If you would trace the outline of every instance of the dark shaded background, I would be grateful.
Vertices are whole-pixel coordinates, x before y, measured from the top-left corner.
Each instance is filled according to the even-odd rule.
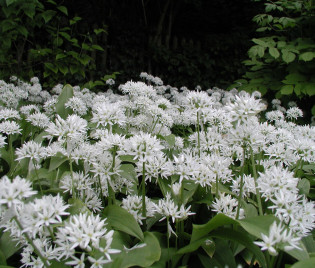
[[[97,43],[104,48],[106,52],[97,52],[96,60],[97,70],[91,75],[91,79],[118,71],[117,82],[124,82],[131,79],[139,79],[139,73],[145,71],[163,79],[164,83],[176,86],[187,86],[191,88],[199,85],[205,88],[215,86],[225,88],[239,78],[245,71],[244,66],[240,63],[247,58],[247,50],[251,46],[250,39],[255,36],[255,24],[251,19],[263,9],[263,4],[248,0],[124,0],[94,0],[90,1],[74,0],[68,0],[63,3],[68,9],[70,18],[76,15],[82,17],[80,24],[83,31],[106,25],[107,33],[97,37]]]

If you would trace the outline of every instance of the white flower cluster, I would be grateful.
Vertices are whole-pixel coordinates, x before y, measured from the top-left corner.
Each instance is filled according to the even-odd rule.
[[[262,235],[263,241],[259,245],[273,254],[281,243],[287,242],[294,247],[287,239],[306,236],[314,229],[315,212],[314,203],[299,193],[299,181],[297,171],[303,169],[303,164],[315,164],[315,127],[297,125],[296,121],[303,113],[295,105],[285,111],[276,100],[272,103],[276,110],[266,112],[266,122],[262,123],[257,116],[267,108],[259,94],[215,89],[204,91],[190,91],[186,88],[179,89],[164,85],[158,78],[142,73],[141,77],[153,84],[129,81],[119,87],[122,94],[115,94],[111,91],[96,94],[87,89],[73,88],[73,97],[66,100],[64,107],[69,115],[57,114],[56,106],[63,87],[58,84],[50,93],[43,91],[36,77],[29,84],[13,78],[11,85],[0,80],[0,95],[5,107],[0,108],[0,147],[8,149],[4,156],[15,160],[19,167],[28,163],[28,178],[39,172],[46,173],[48,164],[57,166],[55,187],[59,187],[59,195],[45,195],[29,200],[35,193],[31,186],[41,186],[40,181],[5,177],[0,180],[1,225],[23,244],[22,262],[27,266],[44,266],[40,254],[48,261],[55,259],[67,261],[67,264],[82,267],[88,262],[94,267],[110,262],[110,254],[119,252],[110,248],[114,233],[107,229],[105,220],[96,215],[109,203],[119,196],[119,202],[141,225],[154,216],[169,220],[168,231],[172,230],[172,224],[185,220],[195,213],[190,211],[193,200],[187,193],[190,189],[202,188],[205,193],[215,193],[214,200],[208,202],[209,213],[223,213],[233,218],[247,218],[246,209],[239,202],[240,194],[243,202],[255,203],[260,193],[267,212],[276,215],[283,225],[273,226],[268,237]],[[62,195],[80,201],[84,209],[79,215],[70,215],[68,211],[69,205],[64,202]],[[13,153],[11,135],[22,134],[23,138]],[[24,233],[32,238],[40,252],[36,252],[27,242]],[[97,258],[90,252],[103,252],[103,258]],[[282,239],[274,235],[276,229],[283,234]],[[20,223],[13,221],[14,214]],[[158,191],[158,199],[153,195]]]

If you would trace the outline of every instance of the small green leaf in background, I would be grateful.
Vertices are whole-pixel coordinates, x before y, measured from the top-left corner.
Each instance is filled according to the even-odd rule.
[[[50,160],[50,164],[48,172],[50,172],[57,169],[60,165],[67,161],[68,159],[67,157],[58,152],[56,155],[57,156],[52,156]]]
[[[15,253],[21,248],[21,244],[17,245],[17,243],[13,241],[9,233],[10,232],[6,232],[2,234],[0,241],[0,249],[6,258],[7,259],[13,255]]]
[[[312,257],[312,258],[305,260],[300,261],[292,265],[290,268],[314,268],[315,266],[315,257]]]
[[[293,93],[293,85],[286,85],[282,87],[281,88],[281,94],[285,95],[289,95]]]
[[[213,230],[219,227],[225,225],[238,223],[235,220],[221,213],[215,216],[205,224],[199,225],[193,225],[193,229],[191,239],[191,243],[207,235]]]
[[[282,58],[284,62],[289,63],[293,62],[295,60],[296,56],[295,54],[285,49],[283,49],[282,52]]]
[[[277,48],[273,47],[269,47],[269,52],[272,57],[276,59],[277,58],[280,56],[279,50]]]
[[[121,207],[117,205],[111,205],[107,207],[106,207],[103,212],[103,217],[107,217],[107,222],[115,229],[124,232],[133,236],[137,238],[142,241],[144,240],[144,236],[142,231],[138,223],[135,219],[128,211]]]
[[[127,249],[123,255],[123,259],[120,267],[123,268],[138,266],[143,267],[150,267],[153,263],[158,261],[160,259],[161,253],[161,248],[158,240],[153,234],[149,232],[145,232],[144,235],[142,246],[137,248],[137,247],[129,249]]]
[[[1,250],[0,248],[0,265],[6,265],[7,263],[6,262],[6,258],[4,254]]]
[[[309,61],[313,60],[313,59],[315,55],[315,53],[313,52],[307,52],[300,54],[299,59],[305,61]]]
[[[302,194],[307,195],[308,195],[308,194],[310,190],[310,183],[308,179],[304,178],[300,180],[297,186],[297,187],[299,190],[299,194],[304,195]]]
[[[66,7],[64,6],[60,6],[56,8],[66,15],[68,15],[68,12]]]
[[[71,110],[67,108],[65,108],[65,104],[69,99],[73,97],[74,93],[73,94],[73,89],[71,85],[67,84],[68,85],[65,85],[58,99],[56,106],[56,111],[59,116],[64,119],[66,119],[69,114],[71,114]]]
[[[273,215],[263,215],[265,216],[260,216],[242,219],[237,221],[249,234],[253,235],[258,238],[261,238],[262,233],[266,235],[269,233],[269,229],[272,224],[274,221],[279,222],[279,220]]]

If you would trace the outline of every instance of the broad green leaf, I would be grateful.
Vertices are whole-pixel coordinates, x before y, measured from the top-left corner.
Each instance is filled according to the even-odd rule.
[[[50,160],[50,164],[48,172],[50,172],[57,169],[60,165],[67,161],[68,159],[67,157],[58,152],[56,155],[57,156],[52,156]]]
[[[297,84],[299,82],[305,81],[306,79],[307,78],[303,75],[297,72],[293,73],[288,74],[282,82],[286,84]]]
[[[97,45],[92,45],[92,48],[100,51],[104,51],[104,50],[101,46]]]
[[[212,258],[211,258],[208,256],[200,254],[198,254],[198,257],[200,261],[204,268],[213,267],[221,268],[225,268],[225,266],[218,262],[214,257]]]
[[[128,211],[121,207],[116,205],[110,205],[105,208],[103,212],[103,216],[107,218],[107,222],[109,222],[112,227],[117,230],[122,231],[135,237],[136,237],[142,241],[144,240],[144,236],[142,231],[138,223],[135,219]]]
[[[257,50],[257,54],[261,59],[264,55],[265,51],[265,47],[259,46],[259,48]]]
[[[74,215],[82,213],[89,212],[89,210],[86,205],[86,204],[81,201],[80,199],[75,198],[71,198],[68,201],[69,206],[70,204],[70,209],[69,207],[68,212],[70,212],[71,215]]]
[[[134,160],[134,156],[132,155],[122,155],[119,157],[122,162],[125,162],[136,163],[137,161],[138,160]]]
[[[202,238],[203,237],[207,235],[213,230],[221,226],[238,223],[235,220],[221,213],[215,216],[210,220],[206,224],[198,225],[193,224],[193,229],[191,239],[191,243]]]
[[[0,248],[0,265],[6,265],[7,264],[6,259],[6,257]]]
[[[67,117],[71,112],[71,110],[67,108],[65,108],[65,104],[69,99],[73,97],[74,93],[73,92],[73,87],[68,84],[66,85],[65,85],[58,99],[56,106],[56,111],[59,116],[64,119],[68,118]]]
[[[179,259],[180,255],[176,255],[176,249],[174,248],[161,248],[161,255],[159,260],[151,265],[150,268],[163,268],[167,267],[167,263],[171,260],[171,262],[173,265],[173,267],[177,267],[176,265]]]
[[[303,195],[307,195],[309,193],[310,189],[310,183],[308,179],[304,178],[300,180],[297,186],[297,187],[299,190],[299,194]]]
[[[200,239],[196,240],[192,242],[186,246],[179,249],[176,253],[177,254],[183,254],[190,253],[196,251],[199,247],[203,245],[210,244],[214,243],[212,239],[211,241],[211,236],[205,236],[207,237],[203,237]]]
[[[302,238],[302,242],[305,246],[305,248],[306,248],[308,252],[313,253],[315,252],[315,243],[314,239],[312,235],[310,235]]]
[[[268,44],[264,41],[260,39],[253,38],[252,41],[256,44],[265,48],[268,47]]]
[[[175,140],[176,142],[175,137],[175,135],[173,134],[171,134],[167,136],[163,136],[165,140],[170,146],[170,147],[174,147],[175,145]]]
[[[314,56],[315,58],[315,53],[313,52],[305,52],[301,54],[300,53],[299,59],[305,61],[309,61],[313,60]]]
[[[60,6],[56,8],[66,15],[68,15],[68,11],[66,7],[64,6]]]
[[[280,91],[282,95],[289,95],[293,93],[293,85],[284,85],[286,86],[282,86]]]
[[[214,256],[218,262],[219,261],[224,267],[235,268],[236,268],[236,264],[234,256],[232,251],[229,245],[229,241],[227,239],[221,240],[223,239],[216,239],[215,241],[215,245],[216,249],[214,255]]]
[[[134,166],[131,164],[122,164],[119,169],[119,174],[123,177],[135,183],[139,182],[138,181],[137,178],[137,174],[136,174]]]
[[[55,73],[59,72],[58,71],[58,69],[54,64],[47,62],[44,64],[46,68],[54,72]]]
[[[308,83],[310,84],[306,84],[304,88],[306,91],[307,95],[311,96],[315,95],[315,84]]]
[[[7,7],[8,6],[9,6],[15,2],[17,2],[17,0],[6,0]]]
[[[120,267],[123,268],[138,266],[143,267],[149,267],[154,263],[160,259],[161,255],[161,248],[158,240],[153,234],[149,232],[145,232],[144,234],[144,238],[143,243],[140,244],[141,246],[137,248],[137,247],[129,249],[125,251],[122,257],[123,259]]]
[[[9,233],[10,232],[6,232],[2,234],[0,241],[0,249],[6,258],[7,259],[17,252],[21,247],[21,245],[13,241]]]
[[[103,32],[107,33],[106,32],[106,30],[102,29],[94,29],[94,33],[97,35]]]
[[[279,221],[275,216],[271,215],[263,215],[265,216],[260,216],[242,219],[237,221],[246,231],[252,235],[253,235],[258,238],[261,238],[261,233],[265,234],[265,235],[269,233],[269,229],[272,224],[275,220],[277,222]]]
[[[290,268],[314,268],[315,266],[315,257],[312,257],[312,258],[305,260],[300,261],[292,265]]]
[[[305,260],[310,258],[309,254],[308,253],[304,244],[303,244],[300,240],[298,245],[301,249],[286,250],[282,249],[284,251],[288,254],[295,258],[296,260],[300,261]]]
[[[289,63],[294,61],[296,57],[297,56],[293,53],[285,49],[283,49],[282,52],[282,58],[284,62]]]
[[[315,115],[315,106],[314,104],[311,110],[312,115]]]
[[[277,48],[273,47],[269,47],[269,53],[272,57],[276,59],[277,58],[280,56],[279,50]]]
[[[68,56],[62,53],[60,53],[56,55],[56,60],[58,60],[66,57]]]
[[[47,10],[41,14],[42,18],[44,19],[45,23],[47,23],[55,16],[56,12],[56,11],[51,10]]]
[[[249,218],[258,216],[258,213],[256,208],[253,204],[249,204],[244,201],[244,202],[241,203],[243,208],[244,208],[246,218]]]
[[[258,246],[257,247],[246,233],[231,229],[225,228],[221,228],[211,232],[211,236],[227,240],[231,240],[232,241],[237,242],[243,245],[255,255],[258,261],[262,267],[267,267],[266,261],[264,255]]]
[[[0,268],[16,268],[12,266],[3,265],[0,265]]]

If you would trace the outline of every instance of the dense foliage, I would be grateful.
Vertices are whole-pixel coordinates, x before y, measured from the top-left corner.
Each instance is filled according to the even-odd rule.
[[[0,265],[35,267],[218,267],[284,267],[288,265],[292,268],[314,266],[315,243],[313,236],[315,224],[314,191],[315,169],[315,127],[296,124],[303,113],[293,102],[286,110],[277,99],[272,102],[273,109],[266,111],[266,103],[261,101],[259,92],[250,93],[215,89],[204,92],[165,86],[160,78],[142,72],[143,82],[128,81],[116,88],[114,79],[107,79],[107,93],[95,93],[89,89],[58,84],[50,92],[44,91],[36,76],[28,84],[12,76],[10,84],[0,80],[0,155],[1,159],[0,198]],[[121,94],[114,94],[111,89],[119,90]]]
[[[314,94],[315,96],[315,80],[314,76],[315,66],[315,41],[314,37],[315,17],[315,5],[314,1],[308,0],[288,0],[271,1],[263,1],[265,5],[265,12],[261,14],[255,15],[254,20],[258,26],[257,31],[261,34],[256,38],[252,39],[254,45],[249,49],[248,54],[250,59],[243,62],[251,68],[244,76],[244,79],[239,79],[235,85],[239,88],[250,92],[258,90],[265,94],[275,95],[278,99],[287,96],[298,98],[309,104],[308,106],[313,105],[312,112],[315,116]]]

